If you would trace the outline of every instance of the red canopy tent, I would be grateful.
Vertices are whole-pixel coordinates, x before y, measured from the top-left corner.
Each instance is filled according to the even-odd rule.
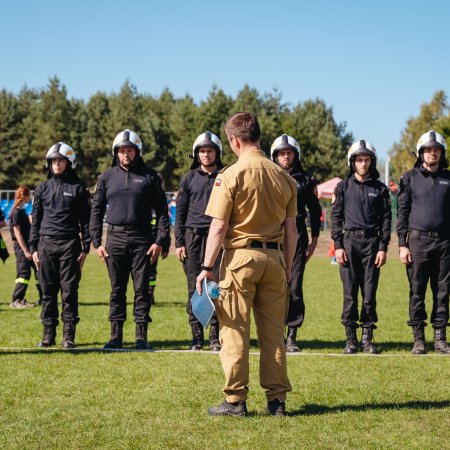
[[[336,186],[342,179],[338,177],[335,177],[323,183],[318,185],[318,198],[321,199],[331,199],[334,192]]]

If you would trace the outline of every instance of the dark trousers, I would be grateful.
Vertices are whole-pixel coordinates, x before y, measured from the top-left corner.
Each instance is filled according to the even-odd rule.
[[[298,328],[302,326],[304,320],[305,310],[305,306],[303,294],[303,279],[306,262],[306,252],[308,245],[308,238],[306,229],[298,230],[299,234],[299,238],[297,244],[296,251],[293,262],[291,274],[289,309],[286,323],[289,328]]]
[[[156,287],[157,277],[157,266],[158,260],[154,262],[156,263],[151,264],[150,267],[149,289],[149,293],[150,299],[152,306],[155,302],[154,293]]]
[[[12,295],[12,300],[24,300],[28,286],[30,282],[31,276],[31,269],[34,273],[34,277],[36,281],[36,285],[39,295],[39,300],[43,299],[42,298],[42,292],[39,281],[37,277],[36,270],[35,266],[32,260],[27,259],[22,249],[19,244],[15,240],[14,245],[14,249],[16,260],[16,273],[15,288]]]
[[[379,237],[344,236],[344,249],[347,255],[348,261],[345,265],[340,265],[340,272],[344,293],[343,310],[341,318],[343,325],[358,328],[358,320],[364,328],[376,328],[375,324],[378,320],[376,310],[376,294],[379,278],[380,269],[375,266],[375,259],[379,249]],[[362,299],[361,313],[359,317],[358,313],[358,292],[360,288]]]
[[[42,300],[41,320],[44,325],[57,325],[59,316],[57,298],[59,290],[61,291],[62,309],[61,318],[63,322],[71,322],[78,323],[79,319],[78,314],[78,289],[81,273],[79,262],[77,260],[81,252],[81,244],[78,238],[66,240],[54,240],[44,236],[41,236],[38,247],[39,265],[38,275],[40,280],[43,295]]]
[[[433,298],[433,304],[431,316],[431,322],[434,328],[438,328],[447,326],[449,318],[450,269],[450,240],[439,238],[433,238],[422,235],[420,236],[413,236],[409,235],[409,247],[412,258],[412,263],[406,267],[410,287],[409,318],[408,325],[413,326],[425,323],[427,316],[425,308],[425,296],[428,282],[429,280]]]
[[[109,320],[123,322],[127,319],[126,302],[126,294],[130,273],[133,281],[134,289],[134,303],[133,312],[135,323],[146,323],[151,322],[150,314],[151,300],[149,292],[150,270],[150,257],[147,253],[151,245],[151,238],[142,232],[136,231],[108,231],[106,243],[105,247],[109,255],[107,259],[107,264],[111,287]]]
[[[196,279],[201,271],[200,267],[203,262],[208,234],[208,229],[194,230],[187,228],[185,234],[186,259],[184,259],[183,268],[187,278],[188,290],[188,300],[186,310],[189,316],[189,324],[201,324],[192,312],[191,298],[194,292],[196,284]],[[215,281],[219,282],[219,273],[221,254],[223,253],[220,253],[215,263],[213,273]],[[215,312],[211,321],[211,326],[219,325]]]

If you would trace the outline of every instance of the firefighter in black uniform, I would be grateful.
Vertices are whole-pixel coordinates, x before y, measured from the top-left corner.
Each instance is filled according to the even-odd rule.
[[[296,352],[300,351],[296,341],[297,331],[303,324],[305,312],[305,307],[303,295],[303,279],[306,263],[313,254],[316,247],[320,231],[322,210],[318,200],[317,183],[313,176],[303,170],[300,160],[300,147],[298,143],[293,137],[283,134],[274,141],[271,147],[271,158],[297,181],[297,208],[298,214],[296,220],[298,239],[291,275],[290,287],[291,291],[287,321],[288,332],[287,330],[286,348],[287,352]],[[311,244],[309,241],[306,223],[307,216],[306,207],[309,211],[311,230]]]
[[[222,144],[219,138],[211,132],[207,131],[197,137],[193,145],[191,157],[193,161],[191,169],[181,180],[176,206],[175,234],[176,244],[176,253],[178,258],[182,263],[187,278],[188,290],[188,298],[186,310],[189,316],[189,323],[191,327],[192,339],[189,350],[199,350],[203,349],[204,333],[203,327],[192,312],[191,298],[194,292],[196,284],[196,279],[201,270],[209,228],[212,218],[204,215],[218,171],[223,167],[221,160]],[[219,324],[215,313],[210,324],[209,341],[211,351],[219,351],[221,347],[219,341]],[[217,259],[213,269],[215,280],[219,279],[220,258]]]
[[[147,333],[150,316],[151,297],[149,293],[150,265],[156,261],[162,250],[162,244],[169,234],[169,224],[166,198],[161,186],[161,181],[157,173],[145,165],[142,159],[142,143],[138,135],[128,129],[116,135],[112,146],[113,160],[112,167],[99,177],[93,201],[90,227],[93,243],[101,260],[106,263],[111,283],[110,308],[109,319],[111,323],[111,337],[104,347],[108,349],[123,347],[123,325],[126,318],[126,293],[130,272],[134,283],[134,318],[136,325],[136,349],[148,349]],[[156,211],[158,232],[157,239],[153,241],[151,224],[152,210]],[[106,221],[108,232],[105,247],[102,244],[103,219],[108,204]]]
[[[38,345],[46,348],[55,344],[56,330],[58,323],[58,308],[57,299],[58,293],[61,289],[62,310],[61,317],[64,324],[63,331],[63,347],[69,349],[74,347],[76,326],[79,321],[78,312],[78,289],[82,268],[90,246],[89,224],[90,208],[89,192],[75,173],[76,155],[73,149],[62,141],[49,148],[46,158],[49,171],[48,180],[38,186],[34,195],[30,236],[30,253],[37,268],[43,295],[41,317],[44,328],[43,340]]]
[[[379,174],[376,168],[376,151],[370,143],[364,140],[358,140],[348,150],[349,177],[337,185],[333,199],[332,222],[332,236],[336,250],[336,259],[340,266],[340,271],[344,292],[342,323],[345,327],[347,338],[344,354],[352,354],[357,352],[357,343],[356,330],[360,323],[362,328],[361,350],[374,355],[379,352],[373,342],[373,330],[378,319],[376,309],[376,294],[381,266],[385,264],[391,229],[391,207],[388,187],[378,180]],[[361,289],[362,300],[361,315],[358,315],[358,288]]]
[[[426,354],[424,329],[426,325],[427,315],[425,308],[425,296],[428,280],[432,291],[433,301],[431,320],[434,331],[434,348],[438,352],[450,355],[450,348],[447,343],[446,334],[449,318],[450,268],[450,172],[447,168],[446,153],[447,146],[444,137],[432,130],[420,136],[416,149],[417,160],[413,169],[405,173],[401,179],[398,200],[398,218],[397,229],[399,240],[400,259],[406,266],[410,288],[409,317],[408,325],[412,327],[414,339],[413,354]]]
[[[38,305],[42,304],[42,291],[37,277],[36,268],[33,262],[31,254],[29,250],[29,240],[31,224],[28,216],[23,207],[30,200],[30,192],[27,186],[21,185],[16,189],[15,196],[15,200],[9,218],[11,238],[14,244],[14,251],[16,259],[16,273],[15,288],[13,292],[11,307],[19,309],[36,306],[30,303],[24,298],[31,278],[31,271],[33,270],[36,280],[36,285],[39,296],[39,300]]]

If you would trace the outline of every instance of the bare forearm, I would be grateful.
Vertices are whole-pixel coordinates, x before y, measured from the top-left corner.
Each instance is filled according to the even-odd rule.
[[[14,234],[17,241],[24,253],[30,252],[29,251],[28,246],[24,239],[23,238],[21,231],[15,225],[14,228]]]

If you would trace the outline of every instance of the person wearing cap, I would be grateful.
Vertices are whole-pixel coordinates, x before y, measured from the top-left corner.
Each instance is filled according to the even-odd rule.
[[[304,171],[300,159],[300,147],[298,143],[293,137],[284,134],[273,141],[271,148],[271,159],[290,175],[297,183],[297,208],[298,214],[296,219],[298,238],[292,270],[290,288],[291,293],[290,297],[288,314],[286,322],[287,326],[286,351],[291,352],[296,352],[300,351],[296,341],[298,328],[302,326],[305,314],[305,306],[303,294],[303,278],[306,264],[313,254],[316,247],[320,231],[322,210],[318,199],[317,182],[313,176]],[[311,235],[311,242],[310,244],[306,225],[307,209],[310,217]]]
[[[177,257],[182,263],[187,278],[188,290],[188,299],[186,309],[192,334],[192,340],[190,344],[190,350],[199,350],[203,349],[204,333],[203,327],[192,311],[191,298],[195,289],[196,279],[201,270],[209,228],[212,219],[205,212],[218,171],[223,167],[221,160],[222,144],[219,138],[211,132],[207,131],[198,136],[194,142],[191,156],[193,160],[190,171],[181,179],[179,191],[177,198],[175,226],[176,252]],[[209,336],[210,351],[219,351],[221,347],[219,341],[219,325],[215,313],[211,321]],[[214,277],[218,280],[220,263],[220,258],[217,258],[213,270]]]
[[[170,228],[168,217],[166,197],[161,185],[161,179],[154,170],[146,166],[142,158],[142,141],[136,133],[127,129],[119,133],[114,140],[112,146],[113,159],[111,168],[100,175],[93,200],[90,227],[93,245],[102,261],[106,263],[111,285],[109,320],[111,324],[111,337],[103,348],[110,349],[123,348],[123,326],[127,317],[126,302],[126,293],[130,273],[133,280],[134,290],[134,319],[136,326],[136,337],[135,348],[144,350],[149,348],[147,336],[148,324],[151,320],[150,315],[151,299],[149,291],[151,264],[155,262],[161,253],[163,244],[169,235]],[[107,206],[107,234],[106,243],[102,244],[103,221]],[[152,236],[152,210],[155,210],[157,231],[156,241]]]
[[[41,318],[44,328],[43,337],[38,346],[47,347],[55,345],[56,331],[59,316],[57,299],[59,290],[61,291],[63,331],[63,348],[67,349],[74,348],[76,325],[79,321],[78,310],[78,289],[82,268],[89,251],[91,239],[89,234],[90,194],[75,172],[76,162],[76,154],[72,147],[61,141],[49,149],[46,156],[48,171],[48,179],[37,187],[34,194],[29,244],[29,249],[38,272],[42,293],[42,303]]]
[[[205,278],[212,280],[214,264],[223,245],[219,282],[221,293],[215,304],[220,326],[220,342],[222,346],[220,357],[226,380],[223,390],[226,396],[222,405],[208,408],[208,414],[214,416],[228,415],[235,416],[247,415],[246,401],[248,393],[249,373],[250,317],[252,308],[255,320],[260,351],[260,383],[265,392],[267,400],[266,410],[270,415],[285,416],[285,399],[291,387],[287,374],[286,353],[284,338],[285,321],[288,308],[288,287],[297,240],[296,218],[297,214],[297,193],[296,182],[281,168],[268,159],[260,148],[260,128],[256,116],[247,112],[240,112],[229,118],[224,127],[232,150],[238,157],[237,162],[220,171],[216,179],[207,207],[206,214],[212,217],[202,270],[197,278],[197,290],[201,294],[201,284]]]
[[[377,354],[378,350],[373,341],[373,331],[378,320],[376,308],[376,294],[381,266],[385,264],[387,251],[390,240],[391,226],[391,207],[389,190],[385,184],[378,180],[379,176],[376,166],[377,158],[375,149],[368,141],[358,140],[350,148],[347,155],[348,163],[350,169],[348,178],[337,185],[332,200],[332,239],[334,240],[336,260],[340,266],[340,274],[343,285],[344,296],[342,318],[342,323],[345,327],[347,339],[344,354],[355,354],[358,349],[356,329],[362,326],[361,350],[370,354]],[[360,288],[362,297],[361,314],[358,314],[358,292]]]
[[[437,132],[430,130],[422,135],[417,142],[416,151],[417,158],[414,168],[405,173],[400,180],[398,200],[398,215],[397,230],[399,241],[399,251],[400,261],[405,264],[410,288],[408,325],[412,327],[414,342],[412,354],[426,354],[425,333],[427,315],[425,307],[425,297],[428,281],[432,290],[433,305],[430,321],[434,330],[434,347],[436,351],[445,354],[450,354],[450,350],[446,338],[446,330],[449,320],[450,266],[450,174],[446,157],[447,144],[443,136]]]

